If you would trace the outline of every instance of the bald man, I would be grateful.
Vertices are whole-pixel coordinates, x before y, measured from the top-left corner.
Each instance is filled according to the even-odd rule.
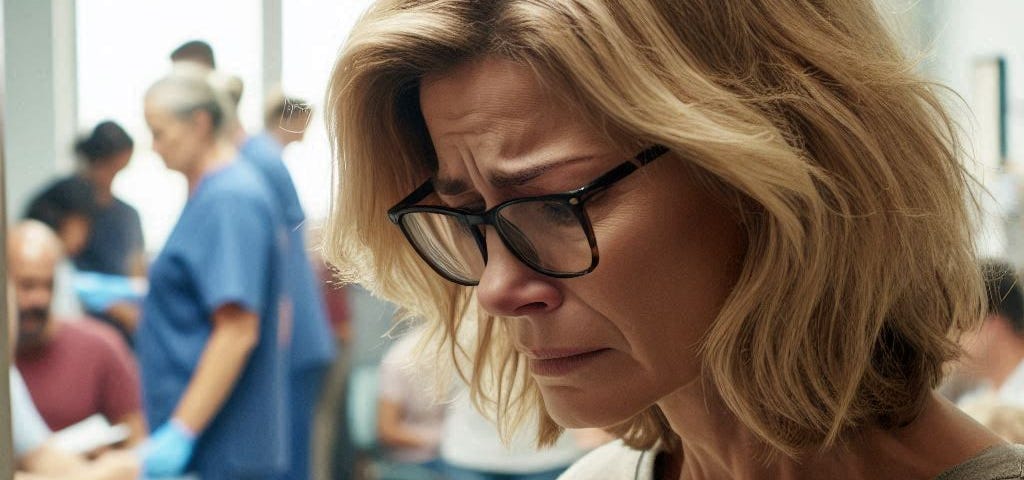
[[[58,431],[98,413],[103,415],[111,424],[126,424],[129,428],[129,446],[138,443],[145,436],[145,427],[141,410],[140,388],[138,368],[132,355],[116,331],[104,324],[88,318],[56,318],[50,309],[54,298],[55,274],[59,264],[64,261],[60,239],[45,225],[34,220],[17,224],[9,233],[7,249],[10,278],[13,285],[19,330],[16,349],[16,364],[27,385],[33,401],[49,428]]]
[[[83,458],[63,451],[53,443],[51,433],[35,408],[23,380],[15,367],[11,366],[9,376],[11,397],[10,402],[16,470],[13,480],[135,480],[139,477],[140,465],[137,457],[129,451],[110,451],[91,462]],[[10,350],[14,349],[18,332],[13,288],[8,288],[8,309]]]

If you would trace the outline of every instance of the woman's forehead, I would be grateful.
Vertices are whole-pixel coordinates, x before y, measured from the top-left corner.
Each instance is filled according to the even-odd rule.
[[[550,92],[543,89],[530,69],[507,60],[489,58],[466,63],[442,74],[425,78],[421,87],[420,100],[422,112],[438,159],[438,177],[444,179],[468,176],[467,168],[474,168],[498,178],[516,176],[520,171],[543,169],[547,164],[571,157],[592,156],[606,150],[606,142],[586,122],[574,115]]]
[[[534,107],[544,103],[547,92],[541,88],[533,70],[527,66],[502,58],[489,56],[464,62],[444,71],[430,73],[425,76],[420,85],[421,100],[424,95],[439,95],[458,101],[459,106],[470,105],[478,105],[486,107],[496,104],[520,104],[526,107]],[[457,108],[450,113],[455,114],[459,113]]]
[[[437,144],[450,140],[459,141],[485,142],[489,144],[507,142],[517,136],[531,133],[532,127],[543,122],[550,100],[527,69],[512,62],[498,59],[483,59],[463,64],[441,74],[426,77],[420,88],[420,106],[432,140]]]

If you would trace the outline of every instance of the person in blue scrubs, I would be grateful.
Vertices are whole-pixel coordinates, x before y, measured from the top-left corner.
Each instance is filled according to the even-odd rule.
[[[292,442],[292,465],[285,479],[306,480],[310,478],[310,447],[313,418],[325,378],[335,355],[334,337],[330,329],[319,283],[308,257],[304,228],[305,216],[292,180],[282,158],[283,148],[292,142],[301,141],[311,113],[302,100],[277,96],[269,102],[265,122],[265,131],[248,139],[239,150],[243,158],[256,168],[271,188],[273,202],[283,210],[289,234],[289,270],[288,289],[294,305],[294,319],[290,365]]]
[[[237,161],[237,151],[222,134],[230,128],[232,111],[200,72],[178,70],[151,86],[145,97],[145,118],[153,134],[153,148],[170,168],[186,175],[190,196],[172,233],[150,269],[150,286],[135,341],[142,371],[144,404],[149,425],[157,428],[142,449],[145,475],[156,478],[195,472],[204,480],[277,479],[286,472],[290,460],[287,375],[291,304],[283,283],[288,274],[287,248],[288,236],[280,210],[268,200],[271,194],[259,173],[249,163]]]

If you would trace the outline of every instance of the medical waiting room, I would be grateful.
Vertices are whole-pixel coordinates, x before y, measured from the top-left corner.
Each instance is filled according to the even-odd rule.
[[[276,480],[965,479],[1024,478],[1024,120],[1024,4],[1016,0],[497,0],[4,0],[0,5],[0,163],[4,285],[1,345],[10,380],[0,384],[0,479]]]

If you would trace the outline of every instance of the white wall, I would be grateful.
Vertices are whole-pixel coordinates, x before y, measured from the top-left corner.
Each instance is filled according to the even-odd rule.
[[[323,119],[323,102],[330,73],[338,53],[355,22],[372,2],[368,0],[350,0],[342,2],[324,2],[308,0],[296,0],[283,3],[283,65],[282,86],[287,94],[303,98],[314,106],[314,116],[307,130],[305,142],[290,146],[285,153],[285,161],[291,173],[310,222],[314,223],[325,217],[329,208],[332,172],[332,160]]]
[[[149,150],[150,138],[143,119],[141,99],[145,88],[168,69],[167,54],[181,42],[194,38],[206,39],[214,48],[219,70],[240,75],[246,83],[240,114],[250,134],[262,129],[262,100],[270,82],[278,78],[287,94],[304,98],[313,105],[315,114],[303,143],[290,146],[284,155],[311,223],[326,215],[330,198],[331,159],[322,116],[323,97],[336,54],[357,18],[371,2],[367,0],[326,1],[314,0],[236,0],[213,2],[202,0],[167,0],[144,2],[126,2],[118,0],[78,0],[79,118],[83,128],[109,117],[121,122],[138,143],[132,163],[114,184],[114,192],[137,207],[141,213],[149,252],[157,252],[173,226],[186,197],[182,177],[165,169],[159,158]]]
[[[74,82],[74,37],[59,33],[58,27],[74,24],[75,4],[67,0],[4,0],[5,16],[3,26],[5,46],[7,102],[5,106],[6,132],[6,199],[9,216],[12,220],[21,214],[29,197],[58,171],[71,165],[70,149],[76,120],[74,94],[66,91]]]
[[[1021,218],[1020,198],[1024,198],[1021,179],[1024,175],[1024,73],[1024,2],[1017,0],[933,0],[919,2],[918,8],[924,10],[928,21],[928,29],[925,46],[934,53],[924,68],[933,78],[953,89],[964,100],[951,105],[965,131],[973,169],[989,191],[982,196],[985,212],[980,249],[983,255],[1007,256],[1020,267],[1024,267],[1024,223]],[[1005,58],[1007,67],[1008,141],[1007,168],[1000,168],[1000,157],[992,112],[995,94],[979,73],[978,63],[988,61],[998,56]]]
[[[177,220],[186,198],[186,183],[181,175],[165,168],[163,162],[151,149],[151,136],[143,116],[143,96],[148,86],[170,71],[169,52],[185,41],[199,39],[209,42],[214,49],[218,70],[240,76],[246,84],[240,108],[240,118],[248,128],[257,128],[262,118],[262,17],[261,2],[257,0],[159,0],[140,2],[117,0],[78,0],[78,64],[79,120],[84,129],[104,119],[112,119],[122,124],[136,142],[135,154],[129,166],[117,177],[113,186],[114,193],[139,209],[149,253],[155,253],[160,249]]]
[[[934,0],[934,8],[938,13],[934,28],[936,60],[928,71],[963,96],[969,106],[975,109],[980,98],[974,79],[975,64],[978,60],[1001,56],[1006,59],[1008,68],[1008,90],[1010,106],[1009,121],[1009,161],[1018,163],[1022,161],[1021,141],[1024,137],[1024,77],[1021,73],[1024,68],[1024,2],[1017,0]],[[992,158],[978,158],[985,165],[994,165]]]

